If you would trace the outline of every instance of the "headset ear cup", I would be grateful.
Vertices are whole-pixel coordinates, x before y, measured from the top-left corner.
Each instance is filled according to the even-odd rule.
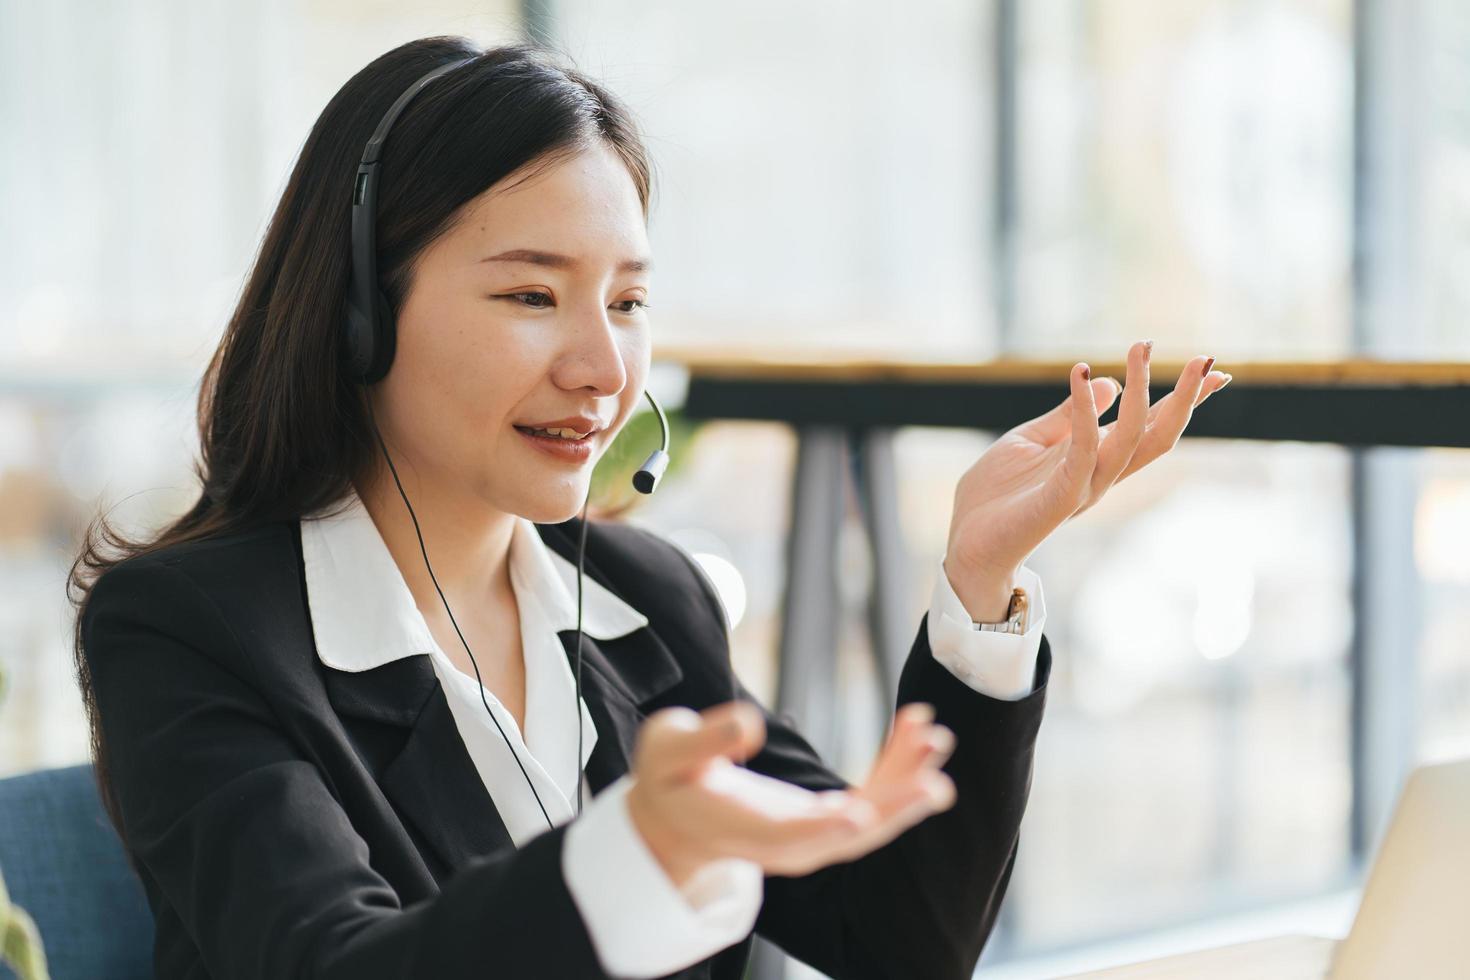
[[[375,294],[377,302],[374,336],[374,346],[370,381],[377,381],[386,375],[393,361],[396,349],[396,324],[394,314],[387,296],[379,289]]]
[[[346,312],[344,363],[349,376],[356,381],[362,381],[368,372],[373,354],[372,338],[374,333],[374,328],[365,312],[349,299]]]

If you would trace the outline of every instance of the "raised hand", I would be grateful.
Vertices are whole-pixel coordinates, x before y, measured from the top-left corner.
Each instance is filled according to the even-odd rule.
[[[904,705],[883,748],[862,785],[843,790],[812,791],[735,765],[758,751],[766,736],[762,716],[752,704],[728,701],[699,712],[676,706],[651,714],[640,731],[633,766],[635,780],[626,800],[633,823],[672,879],[680,885],[706,862],[730,856],[754,861],[768,874],[797,875],[871,851],[931,814],[953,806],[955,791],[951,778],[939,769],[955,747],[952,731],[933,722],[933,707],[918,702]]]
[[[1194,408],[1230,381],[1230,374],[1210,370],[1215,358],[1199,356],[1186,363],[1171,393],[1149,405],[1149,364],[1152,342],[1139,341],[1130,348],[1118,419],[1100,428],[1097,421],[1119,395],[1119,386],[1112,378],[1091,378],[1089,366],[1082,361],[1072,367],[1069,397],[1049,411],[1006,432],[979,457],[957,482],[944,566],[967,609],[984,608],[987,619],[1004,610],[1014,575],[1030,554],[1063,522],[1093,506],[1115,484],[1172,449],[1188,424]]]

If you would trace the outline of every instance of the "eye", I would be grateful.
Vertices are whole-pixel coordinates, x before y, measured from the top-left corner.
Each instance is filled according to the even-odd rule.
[[[547,308],[551,299],[550,295],[546,293],[534,291],[529,291],[510,294],[504,298],[510,298],[524,305],[534,309],[542,309]],[[546,301],[546,303],[528,301],[526,298],[533,298]]]
[[[498,298],[510,299],[530,308],[535,309],[544,309],[550,307],[552,298],[549,294],[537,291],[528,291],[509,294]],[[628,304],[632,304],[627,308],[618,311],[630,315],[641,309],[651,309],[651,305],[641,299],[631,299],[612,304],[616,307],[623,307]]]

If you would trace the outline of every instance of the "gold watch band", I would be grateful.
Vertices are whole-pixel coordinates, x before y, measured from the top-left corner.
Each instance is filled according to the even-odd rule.
[[[1013,590],[1005,621],[995,623],[975,623],[974,628],[978,631],[985,631],[1018,634],[1025,634],[1029,609],[1029,598],[1024,587],[1016,586]]]

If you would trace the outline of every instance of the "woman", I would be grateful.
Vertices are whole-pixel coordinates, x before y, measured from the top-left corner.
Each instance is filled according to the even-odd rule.
[[[1171,394],[1149,407],[1147,343],[1132,346],[1118,422],[1097,426],[1120,387],[1076,364],[1064,403],[999,439],[961,479],[934,599],[902,672],[894,727],[863,785],[850,786],[826,767],[787,719],[766,712],[733,678],[724,615],[712,585],[680,550],[643,529],[577,517],[594,463],[641,401],[649,360],[648,159],[625,109],[597,84],[525,45],[479,51],[460,38],[406,43],[366,66],[332,99],[308,137],[200,393],[202,497],[190,512],[148,542],[93,531],[72,573],[79,600],[77,659],[103,799],[142,880],[156,920],[155,966],[159,977],[275,978],[741,976],[754,930],[833,977],[968,977],[992,925],[1013,865],[1050,666],[1038,582],[1022,561],[1061,523],[1175,444],[1195,407],[1229,378],[1192,359]],[[353,361],[349,340],[351,178],[377,125],[412,85],[446,68],[405,105],[380,148],[373,276],[394,328],[376,371]],[[1023,583],[1038,602],[1019,636],[972,627],[1004,622]],[[572,556],[585,540],[585,596]]]

